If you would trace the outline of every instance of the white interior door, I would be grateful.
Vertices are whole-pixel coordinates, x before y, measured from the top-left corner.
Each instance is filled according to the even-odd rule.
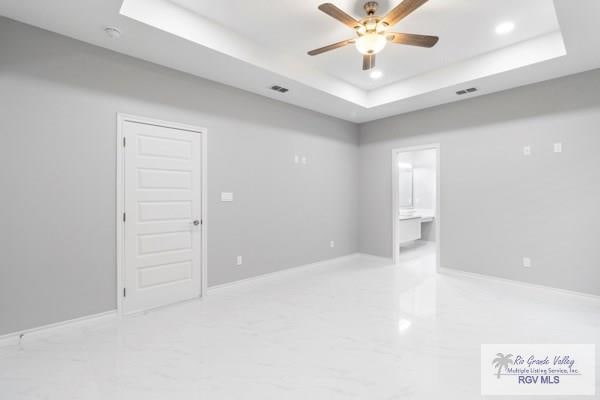
[[[129,313],[145,310],[197,297],[201,294],[202,234],[201,223],[202,180],[201,167],[202,148],[201,133],[136,122],[123,121],[122,130],[125,140],[124,155],[124,220],[124,286],[123,311]]]

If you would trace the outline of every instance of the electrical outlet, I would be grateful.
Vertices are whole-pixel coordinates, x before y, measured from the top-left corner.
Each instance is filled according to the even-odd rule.
[[[530,258],[528,257],[523,257],[522,264],[523,262],[523,267],[527,268],[531,268],[532,267],[532,263]]]
[[[557,153],[562,153],[562,143],[554,143],[554,152]]]
[[[243,261],[242,256],[237,256],[237,264],[238,266],[242,265]]]
[[[524,147],[523,148],[523,154],[526,156],[530,156],[532,152],[531,146],[526,146]]]
[[[333,248],[335,247],[335,241],[330,241],[330,247]]]

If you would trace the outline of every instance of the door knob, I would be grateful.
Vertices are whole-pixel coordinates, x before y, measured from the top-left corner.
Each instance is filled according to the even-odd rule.
[[[200,221],[198,220],[194,220],[193,223],[194,226],[196,226],[200,225]]]

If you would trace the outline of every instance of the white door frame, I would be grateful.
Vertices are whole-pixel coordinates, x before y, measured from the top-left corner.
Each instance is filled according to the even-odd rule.
[[[441,161],[440,157],[441,147],[439,143],[433,143],[433,144],[413,146],[393,149],[391,161],[392,167],[392,250],[394,264],[397,264],[399,256],[397,248],[398,244],[397,232],[399,221],[397,211],[399,207],[399,196],[398,192],[399,188],[399,177],[396,159],[399,153],[427,150],[436,150],[436,207],[434,220],[436,240],[436,271],[439,272],[441,264],[441,254],[440,249],[441,237],[440,233],[441,223],[441,189],[441,176],[440,171]]]
[[[201,228],[201,278],[200,297],[204,297],[207,292],[207,235],[208,229],[207,186],[207,129],[200,127],[121,113],[117,113],[117,134],[116,157],[117,166],[116,171],[116,241],[117,285],[117,310],[119,315],[123,315],[123,298],[125,266],[124,239],[124,225],[123,216],[125,208],[125,189],[124,185],[125,159],[123,132],[123,123],[128,122],[134,122],[200,133],[202,146],[201,185],[201,217],[202,221]]]

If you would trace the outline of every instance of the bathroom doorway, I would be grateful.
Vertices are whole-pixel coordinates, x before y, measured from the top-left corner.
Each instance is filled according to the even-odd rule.
[[[394,149],[392,153],[392,190],[393,196],[392,205],[393,227],[392,242],[394,263],[398,265],[406,254],[423,254],[429,256],[435,255],[435,268],[439,271],[440,263],[440,228],[441,224],[440,201],[440,144],[435,144]]]

